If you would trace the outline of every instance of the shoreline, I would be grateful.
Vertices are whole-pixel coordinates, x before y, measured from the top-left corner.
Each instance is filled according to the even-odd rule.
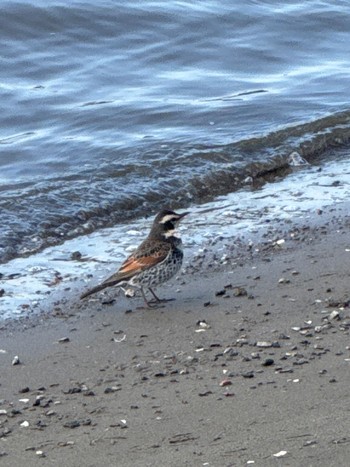
[[[92,300],[80,302],[73,298],[74,290],[35,317],[4,324],[0,330],[1,393],[0,416],[0,454],[3,465],[87,465],[100,466],[113,464],[127,466],[169,465],[228,466],[234,465],[333,466],[346,465],[350,454],[347,411],[350,352],[349,340],[350,324],[349,262],[350,248],[349,219],[339,206],[300,224],[291,224],[283,237],[267,238],[253,245],[242,244],[242,253],[222,258],[222,251],[227,249],[228,238],[216,241],[213,255],[196,259],[198,271],[186,264],[187,272],[159,289],[161,297],[177,299],[160,308],[148,310],[143,308],[141,299],[128,300],[122,297],[103,305],[103,294]],[[11,365],[15,356],[19,357],[20,365]],[[279,238],[288,241],[277,244]],[[111,290],[106,297],[114,297]]]
[[[215,267],[219,270],[226,264],[238,257],[243,261],[251,257],[253,249],[270,248],[278,241],[285,241],[285,245],[279,244],[282,249],[292,240],[305,238],[330,224],[342,225],[348,217],[349,207],[349,187],[346,168],[338,164],[320,168],[310,166],[302,170],[297,169],[288,177],[257,190],[246,189],[202,205],[188,207],[192,215],[179,227],[185,249],[185,259],[184,268],[186,273]],[[94,232],[90,235],[67,240],[61,245],[49,248],[37,255],[21,257],[0,266],[0,321],[28,315],[33,316],[43,308],[48,308],[63,296],[71,298],[83,288],[108,276],[143,239],[154,217]],[[301,177],[304,184],[300,188]],[[195,268],[190,267],[195,263]]]

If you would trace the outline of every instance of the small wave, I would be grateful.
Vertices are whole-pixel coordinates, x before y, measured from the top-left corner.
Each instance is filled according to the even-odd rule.
[[[330,150],[350,143],[350,111],[328,116],[319,120],[288,128],[259,137],[242,140],[231,144],[219,146],[178,145],[169,143],[146,150],[139,149],[139,154],[133,154],[135,163],[128,162],[126,158],[100,166],[94,165],[62,178],[41,181],[24,189],[13,185],[3,192],[0,201],[2,216],[0,251],[0,262],[4,263],[17,256],[29,255],[50,246],[63,242],[68,239],[89,233],[100,228],[111,226],[135,218],[153,214],[165,205],[174,208],[185,208],[191,204],[201,204],[243,188],[255,189],[263,184],[286,176],[297,168],[321,162],[327,163],[327,157],[335,155]]]

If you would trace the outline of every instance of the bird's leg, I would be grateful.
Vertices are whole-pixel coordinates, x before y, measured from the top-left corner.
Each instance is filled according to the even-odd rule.
[[[155,299],[155,301],[159,303],[163,302],[172,301],[176,299],[160,299],[150,287],[149,286],[149,291],[151,292]]]
[[[143,287],[141,287],[141,292],[145,303],[148,308],[151,308],[155,306],[151,305],[149,301],[148,301],[144,292]]]
[[[149,287],[149,291],[150,291],[157,302],[161,302],[162,301],[155,293],[152,289],[152,288]]]

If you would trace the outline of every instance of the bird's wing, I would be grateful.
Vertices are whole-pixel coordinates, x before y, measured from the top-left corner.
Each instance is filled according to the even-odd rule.
[[[162,262],[167,256],[171,248],[170,244],[166,242],[149,242],[147,238],[134,253],[125,260],[118,271],[103,282],[92,289],[82,294],[81,298],[84,298],[101,290],[127,281],[140,272]]]
[[[145,241],[134,253],[127,258],[116,273],[104,281],[105,286],[115,285],[119,282],[130,279],[135,275],[142,271],[150,268],[162,262],[167,256],[171,247],[168,243],[162,242],[156,243],[152,245],[148,245]]]

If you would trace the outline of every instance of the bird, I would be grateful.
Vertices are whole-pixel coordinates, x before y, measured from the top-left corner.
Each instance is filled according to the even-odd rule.
[[[122,287],[129,286],[133,288],[140,289],[142,296],[147,307],[155,306],[147,299],[144,289],[148,289],[153,296],[156,304],[167,300],[160,300],[153,290],[153,287],[157,287],[167,281],[172,277],[180,270],[183,260],[182,241],[180,237],[176,235],[176,229],[179,223],[190,212],[185,212],[180,214],[168,209],[164,209],[155,216],[155,218],[148,236],[139,246],[122,264],[118,271],[102,282],[102,283],[83,293],[80,298],[83,299],[104,289],[109,287],[116,286]]]

